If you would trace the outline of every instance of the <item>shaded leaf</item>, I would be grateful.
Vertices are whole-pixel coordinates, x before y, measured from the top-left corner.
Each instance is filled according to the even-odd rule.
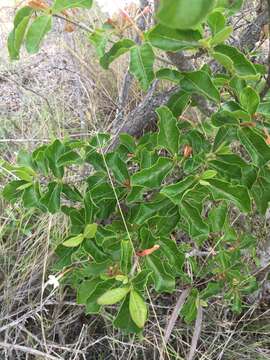
[[[179,146],[180,134],[179,130],[177,126],[177,121],[171,112],[167,107],[164,106],[157,109],[156,111],[158,115],[159,120],[158,124],[159,130],[157,141],[159,146],[166,149],[171,152],[172,155],[178,154]]]
[[[141,88],[145,91],[148,89],[154,78],[153,64],[155,59],[154,54],[152,47],[147,42],[142,45],[138,46],[132,48],[130,52],[130,61],[129,70],[139,82],[141,86]]]

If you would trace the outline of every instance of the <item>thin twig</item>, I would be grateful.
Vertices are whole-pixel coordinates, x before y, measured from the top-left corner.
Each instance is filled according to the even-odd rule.
[[[262,101],[269,90],[270,88],[270,0],[267,0],[268,8],[268,16],[269,32],[268,36],[269,40],[268,42],[269,44],[268,61],[268,73],[265,86],[264,87],[260,95]]]
[[[187,289],[185,289],[181,294],[175,306],[168,323],[166,328],[165,331],[164,339],[164,343],[167,344],[178,317],[181,310],[189,294],[190,290],[189,288]]]
[[[197,349],[198,340],[199,340],[202,327],[203,316],[203,312],[202,307],[203,306],[199,305],[197,313],[196,321],[195,323],[194,334],[193,334],[191,346],[189,354],[187,358],[187,360],[193,360],[195,354]]]
[[[41,94],[34,90],[21,84],[15,80],[3,74],[1,74],[0,77],[1,80],[1,77],[6,79],[6,80],[14,83],[18,86],[22,88],[27,91],[31,92],[37,96],[41,97],[46,103],[48,107],[50,114],[53,115],[53,111],[51,106],[47,98]]]
[[[19,351],[33,355],[37,357],[40,357],[44,359],[55,360],[60,360],[64,358],[60,357],[56,357],[51,355],[29,347],[13,344],[8,343],[4,342],[0,342],[0,348],[3,348],[11,350],[13,349],[17,351]]]

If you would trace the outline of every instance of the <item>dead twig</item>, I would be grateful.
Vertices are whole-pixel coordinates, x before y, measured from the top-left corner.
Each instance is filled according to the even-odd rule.
[[[203,316],[203,312],[202,307],[203,306],[199,305],[197,315],[196,321],[195,323],[194,334],[193,334],[191,346],[189,354],[187,358],[187,360],[193,360],[195,353],[196,353],[198,341],[200,337],[202,326]]]

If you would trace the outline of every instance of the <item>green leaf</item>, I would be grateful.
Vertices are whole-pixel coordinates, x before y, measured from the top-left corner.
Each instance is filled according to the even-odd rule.
[[[25,207],[26,208],[31,208],[33,207],[40,208],[39,200],[40,200],[39,184],[35,184],[32,186],[28,186],[28,187],[24,189],[23,196],[22,195],[23,204]]]
[[[132,262],[133,248],[131,244],[130,240],[122,240],[121,243],[121,249],[120,268],[122,272],[123,273],[128,275],[131,270],[132,266]]]
[[[105,51],[108,40],[107,34],[106,31],[105,31],[101,29],[97,29],[89,35],[89,40],[93,45],[99,58],[100,58],[105,55]]]
[[[98,304],[97,301],[100,296],[101,296],[115,284],[115,280],[113,279],[108,279],[110,280],[103,281],[98,283],[94,290],[91,293],[87,300],[86,305],[86,314],[95,314],[99,312],[100,310],[101,305]]]
[[[170,110],[164,106],[157,109],[156,112],[158,115],[159,120],[158,125],[159,129],[157,141],[159,147],[164,148],[171,152],[172,155],[178,154],[179,148],[180,133],[177,125],[177,121]]]
[[[18,60],[19,58],[19,53],[15,47],[14,43],[15,37],[15,30],[13,30],[9,33],[8,38],[8,42],[7,40],[9,56],[11,60]]]
[[[82,196],[80,192],[79,192],[75,186],[71,186],[67,184],[63,184],[62,187],[62,192],[66,197],[68,199],[75,202],[81,202],[82,200]]]
[[[207,22],[210,28],[213,35],[217,34],[219,32],[225,27],[226,23],[226,19],[224,15],[220,12],[219,11],[215,11],[210,14],[209,14],[207,18]]]
[[[80,245],[83,241],[84,240],[84,236],[83,234],[79,234],[79,235],[72,237],[63,242],[63,245],[67,247],[76,247]]]
[[[229,144],[231,141],[235,139],[236,135],[236,130],[230,126],[224,126],[220,127],[215,137],[214,143],[213,146],[213,150],[216,151],[223,145]]]
[[[31,7],[27,6],[20,8],[16,13],[15,17],[14,18],[14,29],[16,29],[16,28],[25,17],[29,17],[33,12],[33,9]]]
[[[4,188],[2,194],[5,199],[11,202],[13,202],[20,198],[23,193],[23,189],[22,187],[26,185],[27,186],[31,186],[31,182],[30,185],[28,182],[21,180],[16,180],[9,182]]]
[[[51,30],[52,24],[52,16],[50,15],[43,15],[38,17],[37,17],[33,22],[29,28],[26,35],[26,48],[28,52],[28,53],[33,54],[38,52],[40,47],[40,45],[46,34]]]
[[[249,154],[255,165],[260,166],[258,167],[262,166],[267,163],[270,159],[270,149],[269,145],[267,145],[264,138],[259,132],[254,129],[250,128],[240,128],[238,131],[238,137],[241,143],[242,143]]]
[[[147,269],[142,269],[132,280],[132,284],[133,288],[140,292],[142,292],[144,291],[149,279],[149,277],[151,274],[152,273],[151,270]]]
[[[240,93],[240,102],[243,108],[248,111],[251,115],[255,114],[260,103],[260,98],[258,94],[252,87],[248,86]]]
[[[186,200],[182,200],[181,205],[181,211],[184,215],[190,226],[190,233],[192,233],[192,228],[195,228],[197,232],[201,235],[208,235],[209,231],[209,228],[206,222],[203,220],[201,215],[197,208],[191,204],[191,203]]]
[[[117,181],[118,181],[122,184],[126,184],[130,177],[129,174],[126,164],[115,151],[106,155],[106,160],[110,170],[112,171]]]
[[[196,318],[197,314],[197,301],[199,293],[197,289],[192,289],[186,302],[183,306],[181,311],[181,315],[184,317],[184,321],[188,324],[192,323]]]
[[[57,165],[61,167],[61,166],[65,166],[75,164],[77,164],[81,162],[81,158],[79,154],[73,150],[69,150],[71,151],[66,152],[62,155],[60,157],[57,161]]]
[[[131,186],[142,186],[150,188],[155,188],[160,186],[162,182],[172,169],[173,165],[172,161],[168,158],[160,157],[156,163],[153,166],[143,170],[139,171],[132,176],[131,179]]]
[[[196,179],[192,174],[179,182],[163,187],[160,193],[164,195],[170,199],[174,204],[179,205],[185,192],[190,189],[193,188],[196,183]]]
[[[216,7],[217,8],[223,8],[226,10],[229,15],[233,15],[233,14],[241,9],[244,0],[217,0]]]
[[[129,70],[139,82],[141,86],[141,88],[145,91],[148,89],[154,78],[153,66],[155,58],[152,48],[147,42],[142,45],[138,46],[132,48],[130,52],[130,61]]]
[[[257,111],[257,113],[263,115],[267,117],[270,117],[270,101],[268,102],[263,102],[259,104]]]
[[[180,81],[183,77],[179,71],[167,68],[165,68],[158,70],[156,73],[156,78],[160,79],[161,80],[166,80],[179,84]]]
[[[213,207],[209,213],[208,217],[210,226],[211,232],[218,232],[222,231],[223,228],[227,217],[228,212],[228,208],[226,202],[222,203],[217,207]]]
[[[186,91],[189,92],[193,92],[198,93],[206,97],[215,102],[219,103],[220,101],[220,95],[218,90],[214,85],[209,75],[204,71],[198,70],[200,71],[197,71],[182,73],[184,75],[184,79],[181,82],[181,88]]]
[[[128,39],[124,39],[115,43],[108,52],[103,55],[100,59],[100,64],[104,69],[108,69],[110,64],[116,59],[122,55],[130,50],[135,44],[132,40]]]
[[[228,45],[222,44],[223,45],[219,45],[214,48],[215,52],[220,53],[230,58],[233,63],[234,69],[238,77],[242,79],[250,80],[254,79],[254,80],[258,79],[260,75],[258,74],[256,69],[254,65],[248,60],[244,54],[240,52],[237,48]]]
[[[145,257],[145,262],[147,266],[152,272],[151,276],[153,279],[155,287],[156,292],[167,292],[172,293],[175,289],[175,280],[173,276],[168,273],[165,269],[163,264],[159,257],[156,256],[152,254],[150,255]]]
[[[221,180],[213,179],[208,179],[207,182],[215,200],[227,200],[232,201],[235,205],[239,207],[239,209],[246,213],[251,210],[251,202],[249,194],[245,186],[239,185],[232,185],[229,183]]]
[[[167,104],[167,106],[171,111],[175,117],[179,117],[187,107],[190,100],[190,94],[189,94],[184,91],[180,90],[180,91],[172,95],[169,100]]]
[[[126,296],[125,300],[123,302],[115,319],[114,320],[113,325],[117,328],[119,328],[124,331],[128,333],[134,333],[136,334],[141,332],[141,328],[138,327],[133,321],[130,315],[129,308],[129,296]]]
[[[97,231],[98,225],[95,223],[91,224],[86,225],[84,232],[84,238],[88,239],[96,237],[95,236]]]
[[[55,0],[53,5],[52,8],[53,12],[61,12],[68,9],[75,8],[83,8],[90,9],[92,6],[93,1],[91,0]]]
[[[217,112],[211,117],[212,124],[217,127],[220,127],[226,125],[233,125],[238,126],[239,124],[239,122],[232,112],[226,110],[222,110]]]
[[[158,20],[163,24],[172,28],[181,29],[190,29],[195,27],[200,24],[211,11],[215,4],[215,0],[208,0],[207,2],[204,0],[169,0],[171,1],[164,0],[160,0],[160,7],[157,16]]]
[[[270,172],[266,167],[259,172],[255,183],[254,183],[252,187],[251,192],[256,204],[258,211],[264,216],[266,212],[269,207],[270,199]]]
[[[62,185],[55,182],[52,182],[48,184],[48,189],[45,195],[41,198],[40,202],[44,205],[45,205],[49,212],[53,214],[60,210],[60,196],[62,189]]]
[[[211,47],[213,47],[221,43],[222,43],[229,38],[233,31],[233,27],[232,26],[228,26],[224,28],[217,33],[211,38],[209,43]]]
[[[29,16],[24,17],[15,29],[14,42],[14,46],[17,52],[18,52],[19,54],[22,43],[23,42],[27,27],[31,17],[31,15]]]
[[[149,31],[147,38],[150,42],[152,46],[166,51],[170,51],[174,52],[201,47],[199,41],[202,37],[200,32],[197,30],[180,30],[172,29],[164,25],[158,24]]]
[[[91,279],[89,280],[83,281],[80,285],[77,291],[77,303],[80,304],[86,304],[87,300],[90,296],[92,292],[93,292],[100,281],[100,279]]]
[[[130,287],[121,287],[113,289],[107,291],[101,296],[97,299],[97,303],[100,305],[112,305],[119,302],[120,301],[130,292]]]
[[[230,57],[219,52],[212,52],[211,54],[213,58],[223,66],[227,71],[232,72],[234,71],[234,64]]]
[[[129,310],[131,317],[134,322],[139,328],[143,328],[147,319],[147,307],[143,299],[139,293],[134,290],[131,290],[130,294],[129,303]]]

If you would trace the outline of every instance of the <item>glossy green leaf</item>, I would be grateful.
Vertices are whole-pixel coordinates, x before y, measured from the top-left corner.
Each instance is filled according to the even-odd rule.
[[[156,163],[153,166],[135,173],[131,178],[131,186],[142,186],[150,188],[155,188],[160,186],[163,180],[164,180],[171,170],[173,165],[172,160],[168,159],[169,158],[160,157]]]
[[[143,299],[139,293],[134,290],[131,290],[130,294],[129,303],[129,310],[131,317],[134,322],[139,328],[143,328],[147,319],[147,307],[144,300]]]
[[[200,47],[199,41],[202,37],[200,32],[197,30],[182,30],[172,29],[169,27],[159,24],[150,30],[147,37],[151,44],[153,46],[162,50],[175,52]]]
[[[4,188],[2,194],[5,199],[9,201],[13,202],[19,199],[23,193],[23,188],[26,184],[26,186],[30,186],[32,185],[27,182],[22,180],[16,180],[9,182]]]
[[[132,40],[128,39],[124,39],[115,43],[108,52],[103,55],[100,59],[100,64],[104,69],[108,69],[110,64],[116,59],[130,50],[135,44]]]
[[[79,235],[72,237],[63,242],[63,245],[67,247],[76,247],[80,245],[83,241],[84,240],[84,236],[83,234],[79,234]]]
[[[221,12],[217,11],[213,11],[213,12],[209,14],[207,18],[207,22],[210,28],[213,35],[217,34],[219,32],[225,27],[226,23],[226,19],[224,15]]]
[[[98,299],[110,289],[114,286],[115,282],[115,280],[114,279],[110,279],[105,281],[99,282],[88,298],[86,304],[86,314],[95,314],[99,312],[101,307],[97,302]]]
[[[186,200],[182,200],[181,205],[181,213],[183,213],[190,226],[190,232],[192,232],[191,227],[195,228],[197,232],[201,235],[207,235],[209,232],[209,228],[207,224],[203,219],[200,213],[196,207],[191,204]]]
[[[63,184],[62,187],[62,192],[66,197],[68,199],[75,202],[81,202],[82,200],[82,196],[81,194],[75,186],[71,186],[67,184]]]
[[[198,70],[200,71],[196,71],[183,73],[184,77],[184,78],[181,82],[181,88],[186,91],[189,92],[193,92],[198,93],[215,102],[219,103],[220,101],[220,95],[218,90],[214,85],[209,75],[204,71]]]
[[[164,0],[160,0],[160,7],[157,16],[158,20],[163,24],[172,28],[181,29],[190,29],[195,27],[200,24],[211,11],[215,4],[215,0],[208,0],[207,2],[204,0],[169,0],[171,1]]]
[[[234,64],[231,58],[226,55],[223,54],[219,52],[212,52],[211,54],[214,59],[219,63],[227,70],[230,72],[233,72],[234,70]]]
[[[92,6],[93,1],[91,0],[54,0],[53,7],[52,5],[53,12],[61,12],[68,9],[75,8],[83,8],[90,9]]]
[[[94,46],[98,57],[100,58],[105,55],[107,42],[108,42],[108,38],[106,33],[104,30],[100,29],[97,29],[89,35],[89,40],[93,45]]]
[[[49,183],[47,192],[46,193],[41,199],[41,203],[47,208],[49,212],[53,214],[60,210],[60,197],[62,188],[61,184],[59,184],[55,182],[50,182],[52,183]]]
[[[240,210],[246,213],[251,210],[251,202],[249,194],[245,186],[237,185],[232,185],[229,183],[222,180],[212,179],[208,179],[207,183],[212,193],[215,200],[227,200],[232,201],[235,205],[239,207]]]
[[[98,226],[96,223],[92,223],[94,224],[87,224],[84,230],[84,234],[83,232],[84,238],[89,239],[94,238],[96,234]]]
[[[219,8],[223,8],[227,11],[229,15],[231,15],[240,10],[243,4],[244,0],[217,0],[216,7]]]
[[[159,147],[164,148],[171,152],[172,155],[178,154],[179,148],[180,133],[177,125],[177,121],[170,110],[164,106],[157,109],[156,112],[158,115],[159,120],[158,125],[159,129],[157,141]]]
[[[267,117],[270,117],[270,101],[268,102],[264,102],[260,103],[258,107],[257,112],[258,113]]]
[[[190,94],[182,90],[171,96],[167,104],[167,106],[171,111],[175,117],[177,117],[181,115],[184,111],[188,105],[190,100]]]
[[[255,182],[252,187],[251,192],[256,204],[258,211],[264,216],[266,212],[269,207],[270,199],[270,172],[267,168],[263,168],[258,174]]]
[[[66,166],[74,164],[78,164],[81,162],[81,158],[79,154],[73,150],[69,150],[71,151],[66,152],[62,155],[61,155],[57,161],[57,165],[60,166]]]
[[[174,204],[179,205],[185,192],[190,189],[193,188],[196,183],[196,179],[192,174],[179,182],[166,186],[162,188],[161,193],[162,194],[169,198]]]
[[[196,318],[197,314],[197,302],[198,296],[199,294],[197,289],[192,289],[190,293],[186,302],[182,308],[181,313],[181,314],[183,317],[185,322],[188,324],[192,323]]]
[[[222,43],[229,38],[233,31],[233,27],[231,26],[227,26],[215,34],[210,40],[209,44],[213,47],[221,43]]]
[[[220,53],[230,58],[233,63],[234,70],[239,78],[246,79],[246,80],[253,79],[258,79],[259,76],[256,69],[252,63],[246,57],[243,53],[242,53],[236,48],[228,45],[222,44],[223,45],[219,45],[214,48],[215,52]]]
[[[100,305],[112,305],[119,302],[120,301],[130,292],[130,287],[118,287],[120,288],[115,288],[107,291],[97,299],[97,303]]]
[[[120,308],[118,313],[117,313],[116,317],[113,322],[113,323],[115,327],[120,329],[125,332],[130,333],[135,333],[135,334],[139,333],[143,330],[137,326],[132,319],[130,315],[129,306],[129,295],[127,295]]]
[[[25,42],[28,53],[33,54],[38,52],[42,41],[47,33],[51,30],[52,24],[52,16],[50,15],[41,15],[35,19],[29,28],[27,32]]]
[[[122,272],[122,273],[127,274],[131,271],[132,266],[133,248],[131,244],[130,240],[122,240],[121,243],[121,249],[120,268]]]
[[[140,292],[142,292],[144,291],[149,279],[149,277],[151,274],[151,270],[147,269],[142,269],[132,280],[132,285],[134,289]]]
[[[237,118],[232,112],[226,110],[222,110],[217,112],[211,117],[211,120],[214,126],[218,127],[228,125],[233,125],[238,126],[239,124],[239,122]]]
[[[19,53],[15,47],[14,43],[15,37],[15,30],[13,30],[9,33],[8,37],[8,41],[7,41],[9,56],[11,60],[18,60],[19,58]]]
[[[183,77],[179,71],[172,69],[166,68],[165,68],[158,70],[156,73],[156,78],[162,80],[167,80],[178,84]]]
[[[24,17],[15,29],[14,38],[14,46],[16,50],[19,54],[21,46],[23,42],[27,27],[29,23],[31,16],[31,15]]]
[[[152,274],[151,276],[153,279],[156,291],[159,292],[168,292],[170,293],[174,291],[175,287],[175,280],[173,276],[168,273],[167,273],[161,260],[156,256],[152,254],[151,255],[145,257],[145,262],[147,266],[151,271],[152,269]]]
[[[211,232],[219,232],[223,229],[227,216],[228,212],[228,208],[226,202],[224,202],[217,206],[212,208],[209,213],[208,216]]]
[[[267,163],[270,159],[270,148],[268,144],[267,146],[265,139],[259,132],[254,129],[250,128],[240,128],[238,131],[238,137],[240,141],[243,145],[249,154],[254,164],[260,167]]]
[[[78,288],[77,293],[77,303],[80,304],[85,304],[93,291],[94,291],[96,287],[100,281],[100,279],[92,279],[84,281],[83,281]]]
[[[154,78],[153,66],[155,58],[152,48],[147,42],[143,44],[132,48],[130,52],[130,61],[129,70],[139,82],[141,86],[141,88],[145,91],[148,89]]]
[[[107,154],[106,157],[107,164],[109,168],[113,173],[117,181],[118,181],[122,184],[128,183],[126,182],[129,181],[129,173],[127,167],[125,163],[116,152],[112,152],[114,153]]]
[[[33,12],[33,10],[32,8],[28,6],[24,6],[17,11],[15,16],[14,19],[13,24],[14,22],[14,28],[16,28],[25,17],[29,17]]]
[[[255,114],[260,103],[260,98],[258,94],[252,87],[248,86],[240,93],[240,102],[243,108],[247,111],[252,115]]]

